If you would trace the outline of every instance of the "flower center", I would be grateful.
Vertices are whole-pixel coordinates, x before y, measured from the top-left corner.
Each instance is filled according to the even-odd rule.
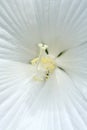
[[[30,61],[31,64],[36,67],[36,73],[34,77],[35,80],[44,81],[42,80],[47,80],[54,71],[56,67],[57,67],[54,59],[49,55],[48,54],[48,46],[44,44],[40,44],[42,43],[38,44],[39,48],[40,48],[40,52],[38,57],[35,58]]]

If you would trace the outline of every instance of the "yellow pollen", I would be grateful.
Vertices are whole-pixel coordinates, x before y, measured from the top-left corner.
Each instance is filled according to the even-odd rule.
[[[49,46],[46,45],[41,44],[37,45],[40,47],[40,52],[39,56],[31,60],[30,62],[32,65],[36,65],[37,68],[36,68],[38,72],[40,69],[40,68],[44,68],[43,69],[45,73],[45,76],[43,78],[36,75],[34,78],[36,80],[41,81],[45,79],[47,80],[49,78],[50,74],[52,74],[54,71],[56,67],[56,65],[53,59],[47,55],[44,56],[43,54],[47,48]]]
[[[44,68],[51,73],[54,71],[56,66],[53,60],[49,57],[42,57],[41,59],[41,63]]]

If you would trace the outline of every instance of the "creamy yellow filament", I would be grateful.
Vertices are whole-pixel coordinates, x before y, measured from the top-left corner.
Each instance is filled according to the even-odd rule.
[[[56,67],[56,65],[54,61],[51,57],[47,55],[43,55],[43,54],[48,47],[49,46],[42,44],[40,44],[38,45],[40,49],[40,53],[38,57],[33,59],[30,61],[32,65],[36,65],[37,72],[39,70],[39,66],[41,66],[45,71],[45,76],[42,78],[40,78],[37,74],[34,78],[34,79],[39,81],[40,79],[40,81],[46,79],[46,81],[49,77],[51,73],[52,74],[54,71]]]

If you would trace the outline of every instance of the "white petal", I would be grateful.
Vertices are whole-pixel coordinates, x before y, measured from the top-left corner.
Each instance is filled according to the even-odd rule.
[[[86,55],[87,51],[87,42],[84,43],[76,47],[72,48],[68,50],[63,54],[59,57],[57,58],[57,62],[58,66],[59,66],[65,70],[65,71],[71,75],[73,74],[77,74],[80,78],[80,75],[82,77],[83,75],[83,78],[87,78],[87,53]]]
[[[63,72],[59,70],[57,70],[55,75],[52,76],[43,86],[40,84],[33,84],[29,90],[30,91],[25,92],[18,100],[18,102],[16,99],[16,103],[13,102],[13,107],[10,108],[7,114],[5,114],[1,121],[1,128],[5,130],[12,130],[10,129],[16,130],[14,129],[21,130],[35,130],[36,128],[39,130],[59,130],[69,130],[67,129],[73,130],[75,129],[80,130],[84,129],[85,130],[87,129],[86,125],[87,123],[87,115],[86,108],[87,110],[87,105],[86,101],[83,96],[76,87],[70,78]],[[27,95],[25,99],[23,95]],[[16,114],[13,113],[17,112],[16,113]],[[34,94],[36,95],[31,95]]]
[[[26,1],[18,0],[20,1],[12,0],[1,0],[0,3],[0,58],[10,59],[18,61],[27,62],[28,62],[28,60],[34,57],[37,52],[37,47],[34,45],[39,42],[38,39],[38,33],[37,22],[35,16],[34,7],[32,6],[32,2],[27,0]]]
[[[86,32],[87,34],[87,16],[86,18],[87,10],[87,1],[85,0],[57,0],[49,1],[51,0],[17,0],[1,0],[0,3],[0,53],[1,51],[0,57],[13,59],[14,60],[19,60],[25,62],[27,62],[30,58],[36,54],[37,48],[35,45],[41,42],[45,43],[49,45],[49,51],[55,54],[56,55],[62,51],[63,50],[79,44],[83,42],[87,41]],[[56,45],[56,50],[55,48]]]
[[[0,129],[9,130],[10,130],[10,128],[15,130],[16,129],[19,122],[23,115],[24,110],[32,105],[33,99],[34,101],[39,92],[42,87],[43,83],[37,82],[33,83],[33,81],[34,71],[35,71],[33,67],[22,63],[14,62],[6,60],[0,60]],[[14,129],[13,127],[14,125]]]

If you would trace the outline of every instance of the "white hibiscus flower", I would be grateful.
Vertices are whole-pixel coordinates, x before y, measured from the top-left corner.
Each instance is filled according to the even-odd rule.
[[[0,130],[87,130],[87,0],[0,0]]]

